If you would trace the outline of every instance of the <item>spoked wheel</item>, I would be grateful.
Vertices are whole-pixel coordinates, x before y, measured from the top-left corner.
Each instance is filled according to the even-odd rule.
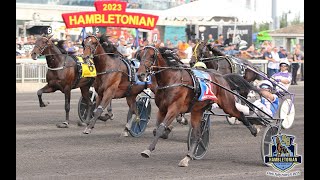
[[[133,117],[132,123],[129,132],[133,137],[140,137],[144,132],[146,128],[150,118],[151,114],[151,105],[150,98],[147,96],[141,96],[136,102],[136,111],[138,115],[137,116],[132,114],[129,109],[127,117],[127,123]]]
[[[261,154],[263,162],[263,163],[267,165],[265,162],[265,156],[268,156],[270,152],[270,144],[272,141],[271,137],[277,134],[278,134],[279,127],[277,126],[267,126],[265,129],[264,133],[262,137],[261,146]]]
[[[81,121],[81,122],[85,122],[87,115],[88,111],[87,113],[87,108],[88,104],[85,101],[82,96],[81,96],[78,103],[78,115]],[[90,119],[93,118],[93,112],[95,108],[96,102],[96,97],[94,93],[93,95],[93,91],[90,90],[89,93],[89,97],[95,96],[93,98],[93,105],[91,109],[91,112]]]
[[[210,114],[204,114],[202,119],[200,127],[201,127],[201,135],[200,140],[196,146],[194,154],[194,159],[198,160],[203,158],[207,152],[209,144],[210,132]],[[188,149],[189,151],[191,147],[192,137],[193,127],[192,129],[191,124],[189,130],[188,135],[188,139],[187,143]]]
[[[295,116],[295,109],[294,104],[293,104],[291,99],[286,98],[286,99],[281,100],[280,105],[280,109],[279,107],[278,113],[276,117],[280,117],[278,118],[283,119],[282,123],[282,127],[285,129],[287,129],[291,127],[293,123]],[[289,111],[290,109],[290,113],[288,113]],[[290,108],[291,105],[291,110]]]

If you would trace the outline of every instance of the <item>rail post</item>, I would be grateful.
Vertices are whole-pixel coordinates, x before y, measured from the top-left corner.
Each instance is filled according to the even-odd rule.
[[[21,63],[21,72],[22,70],[21,75],[21,83],[24,83],[25,71],[25,64],[23,63]]]

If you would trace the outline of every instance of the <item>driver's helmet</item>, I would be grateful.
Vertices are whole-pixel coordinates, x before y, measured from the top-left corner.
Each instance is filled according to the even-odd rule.
[[[199,62],[195,63],[196,64],[192,67],[196,68],[197,67],[203,67],[201,68],[207,69],[207,65],[206,67],[205,63],[201,62]]]
[[[273,88],[273,86],[271,82],[267,80],[263,80],[263,82],[262,80],[259,86],[260,89],[267,89],[272,90]]]
[[[282,64],[286,64],[288,67],[290,65],[289,61],[285,58],[283,59],[281,59],[279,63],[280,67],[281,65]]]

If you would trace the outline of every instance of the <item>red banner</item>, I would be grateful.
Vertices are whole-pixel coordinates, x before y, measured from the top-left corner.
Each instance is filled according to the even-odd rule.
[[[98,26],[106,26],[121,27],[136,28],[147,29],[151,30],[155,28],[158,18],[158,16],[147,14],[129,12],[125,12],[126,6],[126,2],[102,1],[96,1],[95,4],[97,11],[90,11],[71,13],[67,13],[61,14],[67,28],[87,27]]]

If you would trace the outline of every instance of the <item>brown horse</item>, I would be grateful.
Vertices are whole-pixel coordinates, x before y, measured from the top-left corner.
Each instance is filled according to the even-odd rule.
[[[91,112],[92,103],[89,96],[89,87],[94,83],[94,78],[82,78],[78,70],[77,59],[67,54],[63,54],[56,45],[55,46],[51,39],[52,35],[48,36],[43,35],[36,40],[34,48],[31,53],[32,59],[36,60],[38,55],[45,55],[48,68],[46,76],[47,85],[37,91],[40,107],[45,107],[50,103],[44,103],[42,99],[42,93],[50,93],[54,92],[58,90],[65,94],[65,101],[66,121],[62,123],[58,123],[56,127],[63,128],[67,128],[69,124],[69,116],[70,106],[71,90],[75,89],[80,87],[82,96],[89,105],[86,112]],[[78,123],[79,127],[84,125],[79,119]],[[85,117],[89,120],[90,113]]]
[[[257,79],[257,80],[261,80],[262,78],[260,75],[251,70],[251,68],[255,69],[254,64],[246,59],[243,59],[232,56],[227,56],[221,51],[217,48],[215,47],[211,47],[210,44],[206,44],[205,42],[201,41],[202,42],[197,42],[195,46],[193,47],[193,51],[191,59],[189,63],[191,67],[197,62],[200,61],[204,62],[209,69],[214,69],[221,73],[222,74],[227,74],[232,73],[243,74],[244,79],[248,81],[248,82],[252,82]],[[246,68],[249,66],[250,68]]]
[[[100,45],[99,39],[95,36],[91,35],[86,38],[83,43],[84,47],[84,59],[86,60],[93,56],[93,61],[95,65],[97,71],[97,75],[96,80],[94,84],[94,88],[98,95],[96,99],[96,107],[94,111],[94,117],[90,121],[88,125],[83,132],[85,134],[89,134],[93,129],[97,119],[101,114],[108,104],[115,98],[122,98],[126,97],[127,103],[132,114],[136,114],[136,96],[148,87],[154,92],[155,87],[154,83],[147,85],[147,83],[143,84],[135,84],[134,79],[134,73],[131,71],[128,60],[124,59],[124,58],[116,49],[112,44],[113,43],[107,41],[103,43],[103,48],[101,43]],[[127,136],[130,126],[130,120],[126,125],[125,129],[122,135]],[[104,52],[106,48],[108,52]],[[155,82],[155,78],[151,81]]]
[[[230,89],[228,83],[220,73],[218,73],[214,70],[205,70],[210,75],[212,84],[212,90],[218,99],[212,100],[198,101],[199,91],[199,82],[195,76],[194,72],[189,68],[182,67],[177,61],[173,61],[169,59],[165,59],[163,56],[166,52],[166,48],[158,48],[147,45],[141,53],[141,63],[137,73],[140,80],[142,81],[151,73],[155,74],[158,86],[155,96],[155,102],[158,108],[157,119],[156,125],[157,125],[156,135],[153,140],[148,149],[140,153],[144,157],[150,157],[152,151],[154,150],[159,138],[164,132],[166,128],[170,125],[176,116],[180,113],[184,113],[191,112],[191,125],[193,129],[191,147],[186,157],[180,161],[179,166],[188,166],[189,160],[193,159],[196,145],[200,140],[200,123],[205,110],[211,107],[211,104],[217,103],[224,112],[234,117],[237,117],[250,131],[252,135],[256,136],[257,130],[246,118],[243,113],[238,110],[235,105],[235,99],[234,95],[225,89]]]

